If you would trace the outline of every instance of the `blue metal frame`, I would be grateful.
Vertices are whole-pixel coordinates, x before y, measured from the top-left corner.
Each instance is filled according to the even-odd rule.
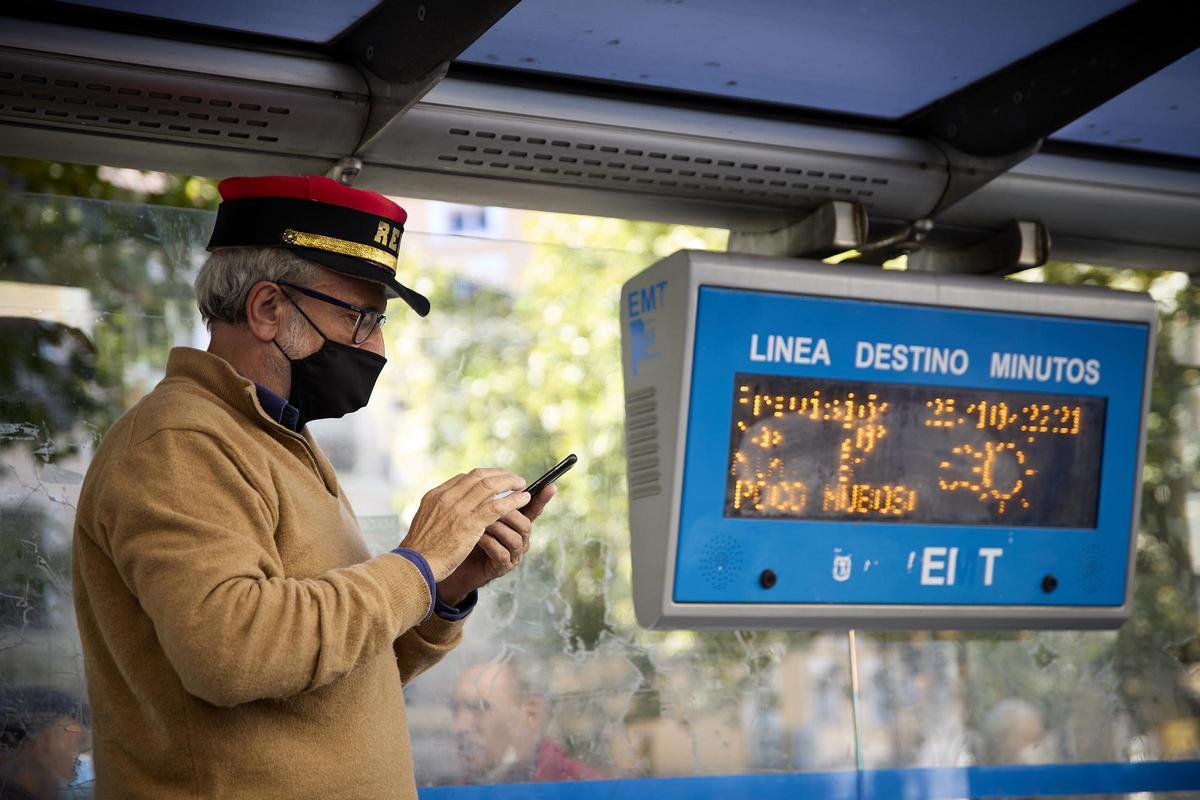
[[[769,800],[776,798],[818,797],[828,800],[956,800],[960,798],[1049,797],[1068,795],[1095,795],[1200,790],[1200,760],[1129,763],[1103,763],[983,766],[959,768],[921,768],[807,773],[780,775],[752,775],[670,778],[427,788],[419,790],[422,800],[641,800],[690,800],[713,797],[723,800]]]

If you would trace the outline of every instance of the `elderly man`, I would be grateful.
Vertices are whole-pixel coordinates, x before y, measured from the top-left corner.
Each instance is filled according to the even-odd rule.
[[[380,328],[387,299],[398,296],[423,317],[430,304],[394,275],[405,211],[380,195],[313,178],[226,179],[208,259],[197,280],[198,305],[213,335],[207,352],[178,347],[170,353],[164,380],[111,428],[95,456],[82,489],[74,539],[73,581],[93,716],[97,798],[306,797],[416,798],[402,687],[456,645],[477,588],[514,568],[528,549],[531,524],[554,494],[551,486],[531,499],[520,477],[496,468],[457,475],[426,494],[400,548],[371,559],[332,466],[304,427],[310,420],[342,416],[364,406],[385,360]]]
[[[58,800],[64,788],[76,780],[82,751],[87,741],[90,709],[70,695],[47,687],[22,687],[5,691],[0,697],[0,800]]]
[[[452,724],[465,782],[479,784],[525,782],[544,782],[599,779],[603,777],[600,772],[566,755],[564,747],[549,736],[550,715],[545,696],[516,656],[511,654],[503,659],[470,665],[460,674],[451,700]]]

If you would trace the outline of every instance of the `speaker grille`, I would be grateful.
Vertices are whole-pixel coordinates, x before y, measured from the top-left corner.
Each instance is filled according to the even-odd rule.
[[[702,547],[700,562],[704,577],[714,589],[727,589],[740,574],[744,565],[743,548],[733,537],[719,534]]]
[[[661,475],[658,448],[657,406],[655,389],[651,387],[630,393],[626,398],[626,442],[628,483],[631,500],[658,495],[661,491]]]

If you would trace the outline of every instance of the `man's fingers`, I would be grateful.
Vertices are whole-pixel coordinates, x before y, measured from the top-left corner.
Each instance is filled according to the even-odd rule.
[[[521,509],[521,513],[531,522],[539,517],[549,502],[557,492],[557,488],[554,484],[550,484],[545,487],[525,506]]]
[[[527,549],[527,537],[509,526],[501,519],[488,526],[485,534],[497,540],[509,550],[516,557],[522,556]]]
[[[501,574],[508,571],[515,562],[509,549],[494,538],[489,534],[485,534],[479,541],[477,546],[484,551],[490,561]]]
[[[486,525],[490,525],[497,520],[515,511],[530,502],[530,495],[526,492],[521,490],[504,497],[497,498],[493,496],[483,501],[479,508],[480,513],[486,518]]]
[[[464,506],[471,509],[477,509],[501,494],[516,493],[526,488],[524,479],[510,472],[502,470],[487,470],[486,474],[482,474],[477,478],[476,482],[464,495],[461,501]]]
[[[518,510],[510,512],[499,518],[498,522],[503,523],[523,537],[528,538],[532,529],[532,521]]]
[[[459,473],[430,490],[427,494],[433,494],[439,492],[445,492],[465,478],[464,473]]]
[[[510,472],[497,468],[476,468],[467,473],[456,485],[447,489],[445,499],[453,504],[464,503],[473,510],[486,498],[507,490],[513,490],[524,488],[524,480]]]

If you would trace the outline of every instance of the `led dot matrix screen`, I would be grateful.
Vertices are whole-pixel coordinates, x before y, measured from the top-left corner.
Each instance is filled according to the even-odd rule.
[[[739,373],[734,380],[725,516],[738,518],[850,520],[1087,528],[1095,527],[1106,399],[1102,398],[831,380]]]

